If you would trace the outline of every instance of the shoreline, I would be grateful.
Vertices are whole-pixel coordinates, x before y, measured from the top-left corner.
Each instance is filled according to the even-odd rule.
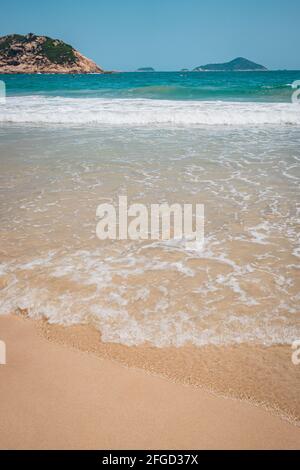
[[[145,448],[154,449],[181,448],[218,449],[250,449],[291,449],[300,447],[300,428],[293,425],[249,403],[218,397],[200,388],[185,386],[132,367],[126,368],[112,360],[83,352],[54,341],[53,335],[47,340],[41,327],[46,327],[43,323],[17,316],[0,316],[0,336],[7,344],[7,365],[0,367],[0,388],[1,392],[0,411],[0,449],[48,449],[52,448],[93,449],[134,449]]]
[[[57,324],[51,324],[43,319],[36,321],[36,326],[40,335],[51,342],[92,354],[103,359],[107,359],[128,368],[144,371],[151,375],[166,379],[174,383],[203,390],[220,398],[231,399],[251,404],[300,427],[300,405],[297,392],[297,385],[300,381],[300,369],[293,365],[291,361],[291,348],[287,345],[278,345],[269,347],[247,344],[239,344],[228,346],[204,346],[200,348],[191,345],[178,348],[174,347],[159,348],[149,345],[145,345],[129,347],[121,344],[102,342],[101,337],[101,332],[91,325],[83,325],[65,326]],[[237,375],[237,369],[243,372]]]

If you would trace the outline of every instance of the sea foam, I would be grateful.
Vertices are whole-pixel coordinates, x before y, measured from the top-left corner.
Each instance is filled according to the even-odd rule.
[[[43,124],[68,124],[79,125],[88,124],[141,126],[172,125],[186,126],[191,125],[226,125],[230,126],[253,125],[287,125],[300,126],[300,105],[290,103],[256,103],[209,101],[177,101],[142,99],[65,98],[61,97],[23,96],[21,97],[8,97],[6,105],[0,107],[0,122]]]

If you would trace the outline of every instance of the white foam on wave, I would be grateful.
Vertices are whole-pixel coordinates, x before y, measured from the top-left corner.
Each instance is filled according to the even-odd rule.
[[[256,300],[248,286],[260,286],[259,269],[254,263],[240,266],[218,250],[219,242],[211,237],[203,253],[187,253],[183,246],[176,245],[173,254],[181,250],[187,255],[179,261],[162,259],[162,250],[171,249],[161,245],[160,256],[152,254],[116,253],[116,257],[103,258],[101,250],[92,251],[82,250],[67,254],[51,251],[43,256],[24,263],[12,262],[2,264],[0,272],[3,283],[0,305],[0,315],[20,310],[26,310],[31,318],[46,318],[49,323],[68,325],[92,323],[101,331],[102,341],[119,343],[131,346],[147,342],[157,347],[180,346],[189,343],[199,346],[210,344],[231,344],[251,341],[266,345],[291,343],[300,332],[294,320],[295,307],[299,299],[288,292],[293,286],[292,280],[265,268],[266,274],[272,277],[272,283],[263,285],[263,290]],[[259,302],[273,297],[275,291],[278,298],[272,309],[263,307]],[[217,272],[209,272],[207,264],[194,263],[197,261],[211,260],[218,264]],[[219,309],[218,302],[228,296],[231,300],[224,312]],[[206,274],[201,282],[195,282],[195,276],[201,272]],[[62,290],[56,281],[59,277],[67,286]],[[49,282],[39,282],[42,273],[44,277],[46,272]],[[151,281],[145,287],[145,276],[151,274]],[[259,316],[252,310],[259,307]],[[158,244],[154,243],[153,249],[158,250]]]
[[[0,107],[0,123],[64,124],[75,125],[89,124],[142,126],[153,125],[226,125],[232,126],[249,125],[289,125],[300,126],[300,105],[291,103],[251,103],[211,101],[177,101],[142,99],[65,98],[61,97],[25,96],[21,97],[9,97],[5,105]]]

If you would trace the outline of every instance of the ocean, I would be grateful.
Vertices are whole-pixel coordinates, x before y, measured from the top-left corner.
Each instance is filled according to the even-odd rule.
[[[222,383],[208,378],[204,385],[219,391],[265,403],[300,418],[296,390],[299,385],[299,370],[291,362],[291,344],[300,338],[299,224],[300,220],[299,190],[300,174],[300,104],[291,102],[293,81],[300,79],[300,72],[204,73],[167,72],[64,76],[54,75],[0,76],[6,84],[7,104],[0,104],[0,204],[1,210],[0,243],[0,314],[23,313],[51,324],[68,326],[85,325],[97,330],[101,344],[123,346],[122,361],[135,365],[131,352],[142,348],[145,355],[138,365],[184,382],[202,385],[199,362],[206,364],[210,355],[218,365],[222,356],[230,357],[230,364],[243,364],[235,389],[232,374],[223,370]],[[117,204],[119,195],[127,195],[129,203],[202,203],[205,208],[205,242],[203,250],[188,251],[182,240],[156,241],[125,240],[101,241],[96,237],[96,208],[102,202]],[[287,385],[273,388],[275,375]],[[265,382],[258,393],[257,381]],[[261,364],[255,368],[255,356]]]
[[[6,84],[9,99],[6,107],[0,108],[0,122],[41,124],[45,123],[64,124],[141,125],[211,125],[300,124],[298,110],[291,106],[292,83],[299,78],[299,72],[199,73],[159,72],[161,73],[126,73],[103,75],[13,75],[1,76]]]

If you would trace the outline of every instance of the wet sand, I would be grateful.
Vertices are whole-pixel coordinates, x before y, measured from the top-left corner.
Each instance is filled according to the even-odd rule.
[[[292,348],[288,345],[275,345],[268,347],[253,343],[216,346],[212,345],[200,347],[189,345],[178,347],[154,347],[148,343],[138,346],[126,346],[118,343],[104,342],[101,333],[94,327],[90,325],[76,325],[65,327],[61,325],[51,324],[44,319],[37,322],[37,326],[40,334],[50,341],[81,350],[116,362],[128,367],[142,369],[152,374],[167,378],[173,382],[200,388],[220,396],[233,398],[249,402],[265,409],[300,426],[300,403],[299,398],[300,376],[300,367],[295,366],[292,361]],[[25,310],[18,313],[26,317],[29,313]]]
[[[7,344],[7,365],[0,367],[0,449],[164,449],[168,448],[195,449],[249,449],[295,449],[300,447],[300,428],[249,403],[214,396],[201,389],[173,382],[164,378],[155,376],[135,368],[127,368],[113,361],[51,341],[40,335],[36,322],[21,317],[1,316],[0,321],[0,337]]]

